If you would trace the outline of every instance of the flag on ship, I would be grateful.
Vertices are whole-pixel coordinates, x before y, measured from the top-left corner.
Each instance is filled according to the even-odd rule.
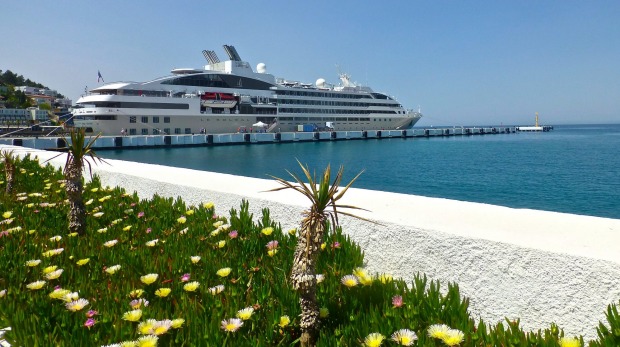
[[[99,70],[98,71],[98,79],[97,83],[98,82],[102,81],[105,82]]]

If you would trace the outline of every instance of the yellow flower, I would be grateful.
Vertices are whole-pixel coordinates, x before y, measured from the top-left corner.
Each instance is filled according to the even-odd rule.
[[[154,240],[149,241],[144,244],[148,247],[153,247],[157,244],[159,240],[158,239],[154,239]]]
[[[271,235],[273,231],[273,228],[271,227],[266,227],[261,230],[261,233],[267,236]]]
[[[283,328],[289,325],[290,321],[290,320],[289,316],[285,315],[280,317],[280,320],[278,325],[282,328]]]
[[[152,329],[154,335],[161,335],[166,333],[172,326],[172,321],[167,319],[166,320],[158,321],[153,324]]]
[[[275,249],[268,250],[268,256],[272,257],[279,251],[276,249]]]
[[[129,226],[126,226],[121,230],[125,231],[129,231],[132,227],[132,225],[127,225]]]
[[[192,263],[195,264],[196,264],[200,261],[201,257],[199,256],[191,256],[190,258]]]
[[[177,329],[181,327],[184,324],[185,320],[181,318],[177,318],[179,319],[173,319],[172,322],[172,328]]]
[[[63,252],[64,250],[64,248],[58,248],[60,249],[56,249],[44,252],[42,255],[45,257],[49,257],[57,255]]]
[[[56,279],[60,277],[64,270],[62,269],[58,269],[60,270],[53,271],[46,274],[45,277],[47,280],[51,280]]]
[[[237,312],[236,317],[241,319],[245,321],[246,320],[250,319],[254,311],[253,307],[247,307]]]
[[[79,299],[79,294],[76,292],[70,292],[68,293],[62,297],[62,300],[66,302],[69,302],[74,301]]]
[[[104,270],[109,274],[115,274],[119,269],[120,271],[121,265],[116,265],[109,267]]]
[[[214,207],[214,203],[212,202],[205,202],[203,205],[204,208],[209,209],[213,208]]]
[[[579,340],[574,338],[562,337],[559,341],[560,347],[581,347],[581,344]]]
[[[138,309],[130,311],[124,313],[122,317],[123,321],[124,320],[135,322],[139,320],[141,318],[142,314],[142,310]]]
[[[7,219],[11,217],[13,212],[11,211],[7,211],[3,213],[2,216],[5,219]]]
[[[371,333],[366,337],[364,341],[364,345],[368,347],[379,347],[382,343],[383,339],[385,338],[382,334],[378,333]]]
[[[341,283],[349,288],[354,287],[358,284],[358,278],[352,275],[347,275],[343,277],[342,276]]]
[[[218,221],[214,223],[213,226],[213,227],[218,228],[224,224],[224,222],[222,221]]]
[[[222,240],[217,243],[218,248],[222,248],[226,245],[226,241],[224,240]]]
[[[442,339],[445,344],[449,346],[455,346],[460,344],[464,339],[464,333],[459,330],[455,329],[449,329],[447,336]]]
[[[37,259],[35,260],[30,260],[26,262],[26,266],[33,267],[39,265],[41,262],[41,260]]]
[[[88,263],[90,259],[88,258],[83,258],[85,259],[78,260],[76,264],[79,266],[82,266]]]
[[[134,289],[136,290],[132,290],[129,294],[129,297],[134,298],[138,298],[142,296],[144,292],[144,290],[142,289]]]
[[[191,210],[187,210],[185,214],[189,216],[189,215],[193,215],[195,212],[192,208]]]
[[[231,268],[227,267],[226,268],[222,268],[217,271],[216,274],[221,277],[227,277],[231,272]]]
[[[116,239],[108,241],[103,244],[104,246],[110,248],[108,247],[112,247],[117,244],[118,240]]]
[[[187,221],[187,218],[184,216],[182,216],[178,218],[177,221],[178,223],[183,224]]]
[[[89,301],[85,299],[79,299],[74,301],[66,303],[65,305],[68,310],[74,312],[78,311],[82,309],[87,305],[89,304]]]
[[[153,335],[149,335],[141,337],[136,341],[136,347],[156,347],[157,345],[158,337]]]
[[[91,189],[91,192],[96,192],[100,189],[98,188],[95,188]]]
[[[447,325],[443,324],[436,324],[430,326],[427,331],[428,331],[428,336],[431,337],[443,340],[448,336],[448,333],[450,329]]]
[[[417,335],[412,331],[408,329],[401,329],[395,332],[394,332],[392,336],[391,337],[392,340],[399,344],[403,346],[411,346],[417,339]]]
[[[152,319],[148,319],[144,322],[142,322],[138,324],[137,330],[139,333],[144,335],[153,333],[152,332],[153,327],[157,321],[158,320]]]
[[[363,276],[365,277],[360,277],[359,280],[360,283],[365,286],[372,284],[373,279],[372,278],[371,276]]]
[[[57,268],[57,266],[49,266],[47,267],[42,270],[43,274],[47,274],[56,270]]]
[[[155,295],[156,295],[159,297],[166,297],[170,294],[171,290],[170,288],[160,288],[155,291]]]
[[[293,228],[288,231],[288,232],[291,236],[295,236],[297,233],[297,229],[295,228]]]
[[[184,285],[184,287],[183,287],[185,291],[192,292],[196,291],[200,285],[200,283],[196,281],[192,281],[194,282],[190,282]]]
[[[209,288],[208,289],[209,293],[213,295],[216,295],[220,293],[225,289],[224,285],[220,285],[222,284]]]
[[[242,325],[243,327],[243,322],[241,319],[235,318],[229,318],[231,319],[221,321],[221,325],[222,329],[227,332],[234,332],[238,330]]]
[[[66,295],[71,293],[71,291],[66,289],[56,289],[48,295],[50,298],[60,300],[64,300],[64,298]]]
[[[62,238],[62,236],[58,235],[52,237],[48,240],[52,242],[57,242],[61,240]]]
[[[320,247],[321,247],[321,250],[324,250],[326,247],[326,243],[322,243]]]
[[[141,282],[142,282],[148,285],[151,284],[157,280],[158,276],[158,274],[152,273],[140,277]]]
[[[46,281],[39,280],[31,283],[25,286],[29,289],[32,290],[37,290],[42,288],[46,283]]]
[[[107,227],[103,227],[105,228],[101,228],[96,231],[99,233],[103,233],[107,232]]]
[[[72,232],[74,233],[69,233],[68,236],[70,237],[74,237],[78,236],[78,233],[76,232]]]
[[[93,199],[88,200],[86,203],[85,201],[85,205],[89,205],[93,203]]]

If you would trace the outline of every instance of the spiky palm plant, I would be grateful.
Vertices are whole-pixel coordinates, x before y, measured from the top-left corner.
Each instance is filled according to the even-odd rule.
[[[64,170],[65,181],[65,187],[70,207],[68,216],[69,230],[70,233],[76,232],[80,235],[84,235],[86,228],[86,209],[82,198],[83,188],[83,171],[86,165],[92,178],[92,168],[90,160],[96,163],[105,161],[97,155],[92,147],[94,143],[101,135],[100,133],[86,141],[85,128],[74,129],[70,130],[67,146],[62,150],[66,150],[67,154]]]
[[[320,325],[319,318],[319,309],[316,296],[316,264],[327,227],[327,223],[331,222],[332,230],[338,225],[338,214],[364,219],[346,212],[338,211],[343,208],[356,209],[361,209],[354,206],[337,204],[355,180],[360,176],[362,172],[357,175],[340,191],[340,183],[342,179],[344,168],[341,166],[330,187],[331,170],[329,164],[325,170],[320,182],[316,181],[316,176],[311,175],[309,168],[298,162],[307,180],[307,184],[297,175],[287,171],[293,178],[295,182],[289,182],[281,178],[271,176],[283,186],[272,190],[277,191],[285,189],[292,189],[302,194],[311,201],[310,209],[304,211],[295,251],[290,279],[293,287],[299,294],[300,298],[301,314],[300,325],[302,333],[300,340],[301,346],[315,346],[318,338]]]
[[[5,190],[6,194],[11,194],[13,189],[15,174],[15,165],[17,158],[16,158],[14,150],[4,150],[0,152],[0,159],[4,160],[5,170],[5,175],[6,185]]]

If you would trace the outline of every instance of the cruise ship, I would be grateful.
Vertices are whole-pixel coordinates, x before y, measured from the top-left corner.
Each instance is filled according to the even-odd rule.
[[[258,64],[255,72],[249,64],[241,59],[234,46],[223,45],[229,60],[221,61],[214,51],[204,50],[203,54],[208,63],[201,69],[188,68],[172,69],[171,75],[146,82],[120,82],[108,83],[89,91],[79,99],[73,112],[74,125],[94,134],[113,135],[209,134],[247,132],[263,132],[385,130],[406,129],[412,127],[422,116],[420,112],[405,108],[391,96],[354,83],[346,73],[339,73],[341,84],[333,85],[320,78],[313,84],[277,78],[267,72],[265,64]]]

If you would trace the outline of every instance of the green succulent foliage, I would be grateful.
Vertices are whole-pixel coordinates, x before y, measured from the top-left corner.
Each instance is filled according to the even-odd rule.
[[[140,298],[150,301],[141,320],[184,318],[186,323],[179,329],[173,329],[159,337],[159,346],[293,346],[300,336],[298,298],[288,280],[297,235],[282,230],[280,223],[271,219],[268,209],[263,209],[259,217],[250,213],[249,202],[242,200],[239,208],[224,213],[216,211],[217,205],[188,205],[183,200],[157,196],[145,199],[116,187],[103,187],[97,175],[85,184],[83,193],[89,218],[87,237],[75,237],[65,232],[67,207],[62,172],[27,156],[15,161],[16,171],[23,179],[16,179],[14,195],[0,194],[0,214],[11,211],[11,222],[0,223],[0,291],[7,289],[0,299],[0,327],[13,327],[3,337],[14,346],[99,346],[135,340],[141,336],[136,330],[137,324],[122,319],[123,314],[131,309],[132,290],[143,289]],[[318,346],[359,346],[371,332],[386,336],[383,346],[396,346],[389,338],[397,329],[410,329],[419,336],[415,346],[446,346],[442,341],[428,336],[428,326],[441,323],[464,332],[464,339],[459,346],[525,346],[558,347],[565,332],[556,325],[534,332],[523,331],[517,319],[491,324],[472,318],[468,311],[469,300],[461,296],[457,284],[451,283],[444,288],[423,274],[415,275],[412,283],[386,278],[350,288],[343,285],[340,280],[365,264],[363,252],[339,226],[332,230],[330,225],[316,270],[326,277],[318,286],[317,299],[328,314],[323,319]],[[586,342],[588,346],[620,346],[620,316],[615,303],[607,308],[607,322],[598,325],[598,340]],[[79,296],[90,301],[83,311],[69,312],[63,302],[48,297],[55,286],[79,292]],[[235,316],[237,311],[246,307],[254,307],[255,313],[237,332],[227,333],[221,329],[221,321]],[[42,268],[54,265],[64,270],[60,278],[49,280],[41,290],[28,290],[25,285],[44,278]],[[184,292],[182,276],[187,273],[201,285],[196,292]],[[84,326],[87,309],[97,310],[96,324],[89,328]],[[140,276],[155,272],[160,276],[155,283],[147,285],[140,281]],[[278,253],[268,256],[266,243],[278,241]],[[159,297],[154,292],[163,286],[173,289],[169,297]],[[232,269],[230,276],[220,277],[215,273],[224,266]],[[214,295],[208,289],[220,284],[226,286],[222,293]],[[117,263],[122,268],[112,276],[104,270]],[[44,252],[61,248],[65,250],[56,256],[44,257]],[[279,326],[282,315],[290,316],[290,325]],[[40,259],[42,263],[34,267],[26,266],[26,261]],[[395,296],[402,296],[402,306],[396,307],[392,301]],[[198,264],[191,263],[190,256],[202,256]],[[270,236],[260,232],[267,227],[274,228]],[[110,248],[103,243],[117,239],[117,244]],[[4,167],[0,162],[0,181],[4,181]],[[87,258],[89,262],[79,267],[76,261]],[[155,246],[146,245],[156,239]]]

